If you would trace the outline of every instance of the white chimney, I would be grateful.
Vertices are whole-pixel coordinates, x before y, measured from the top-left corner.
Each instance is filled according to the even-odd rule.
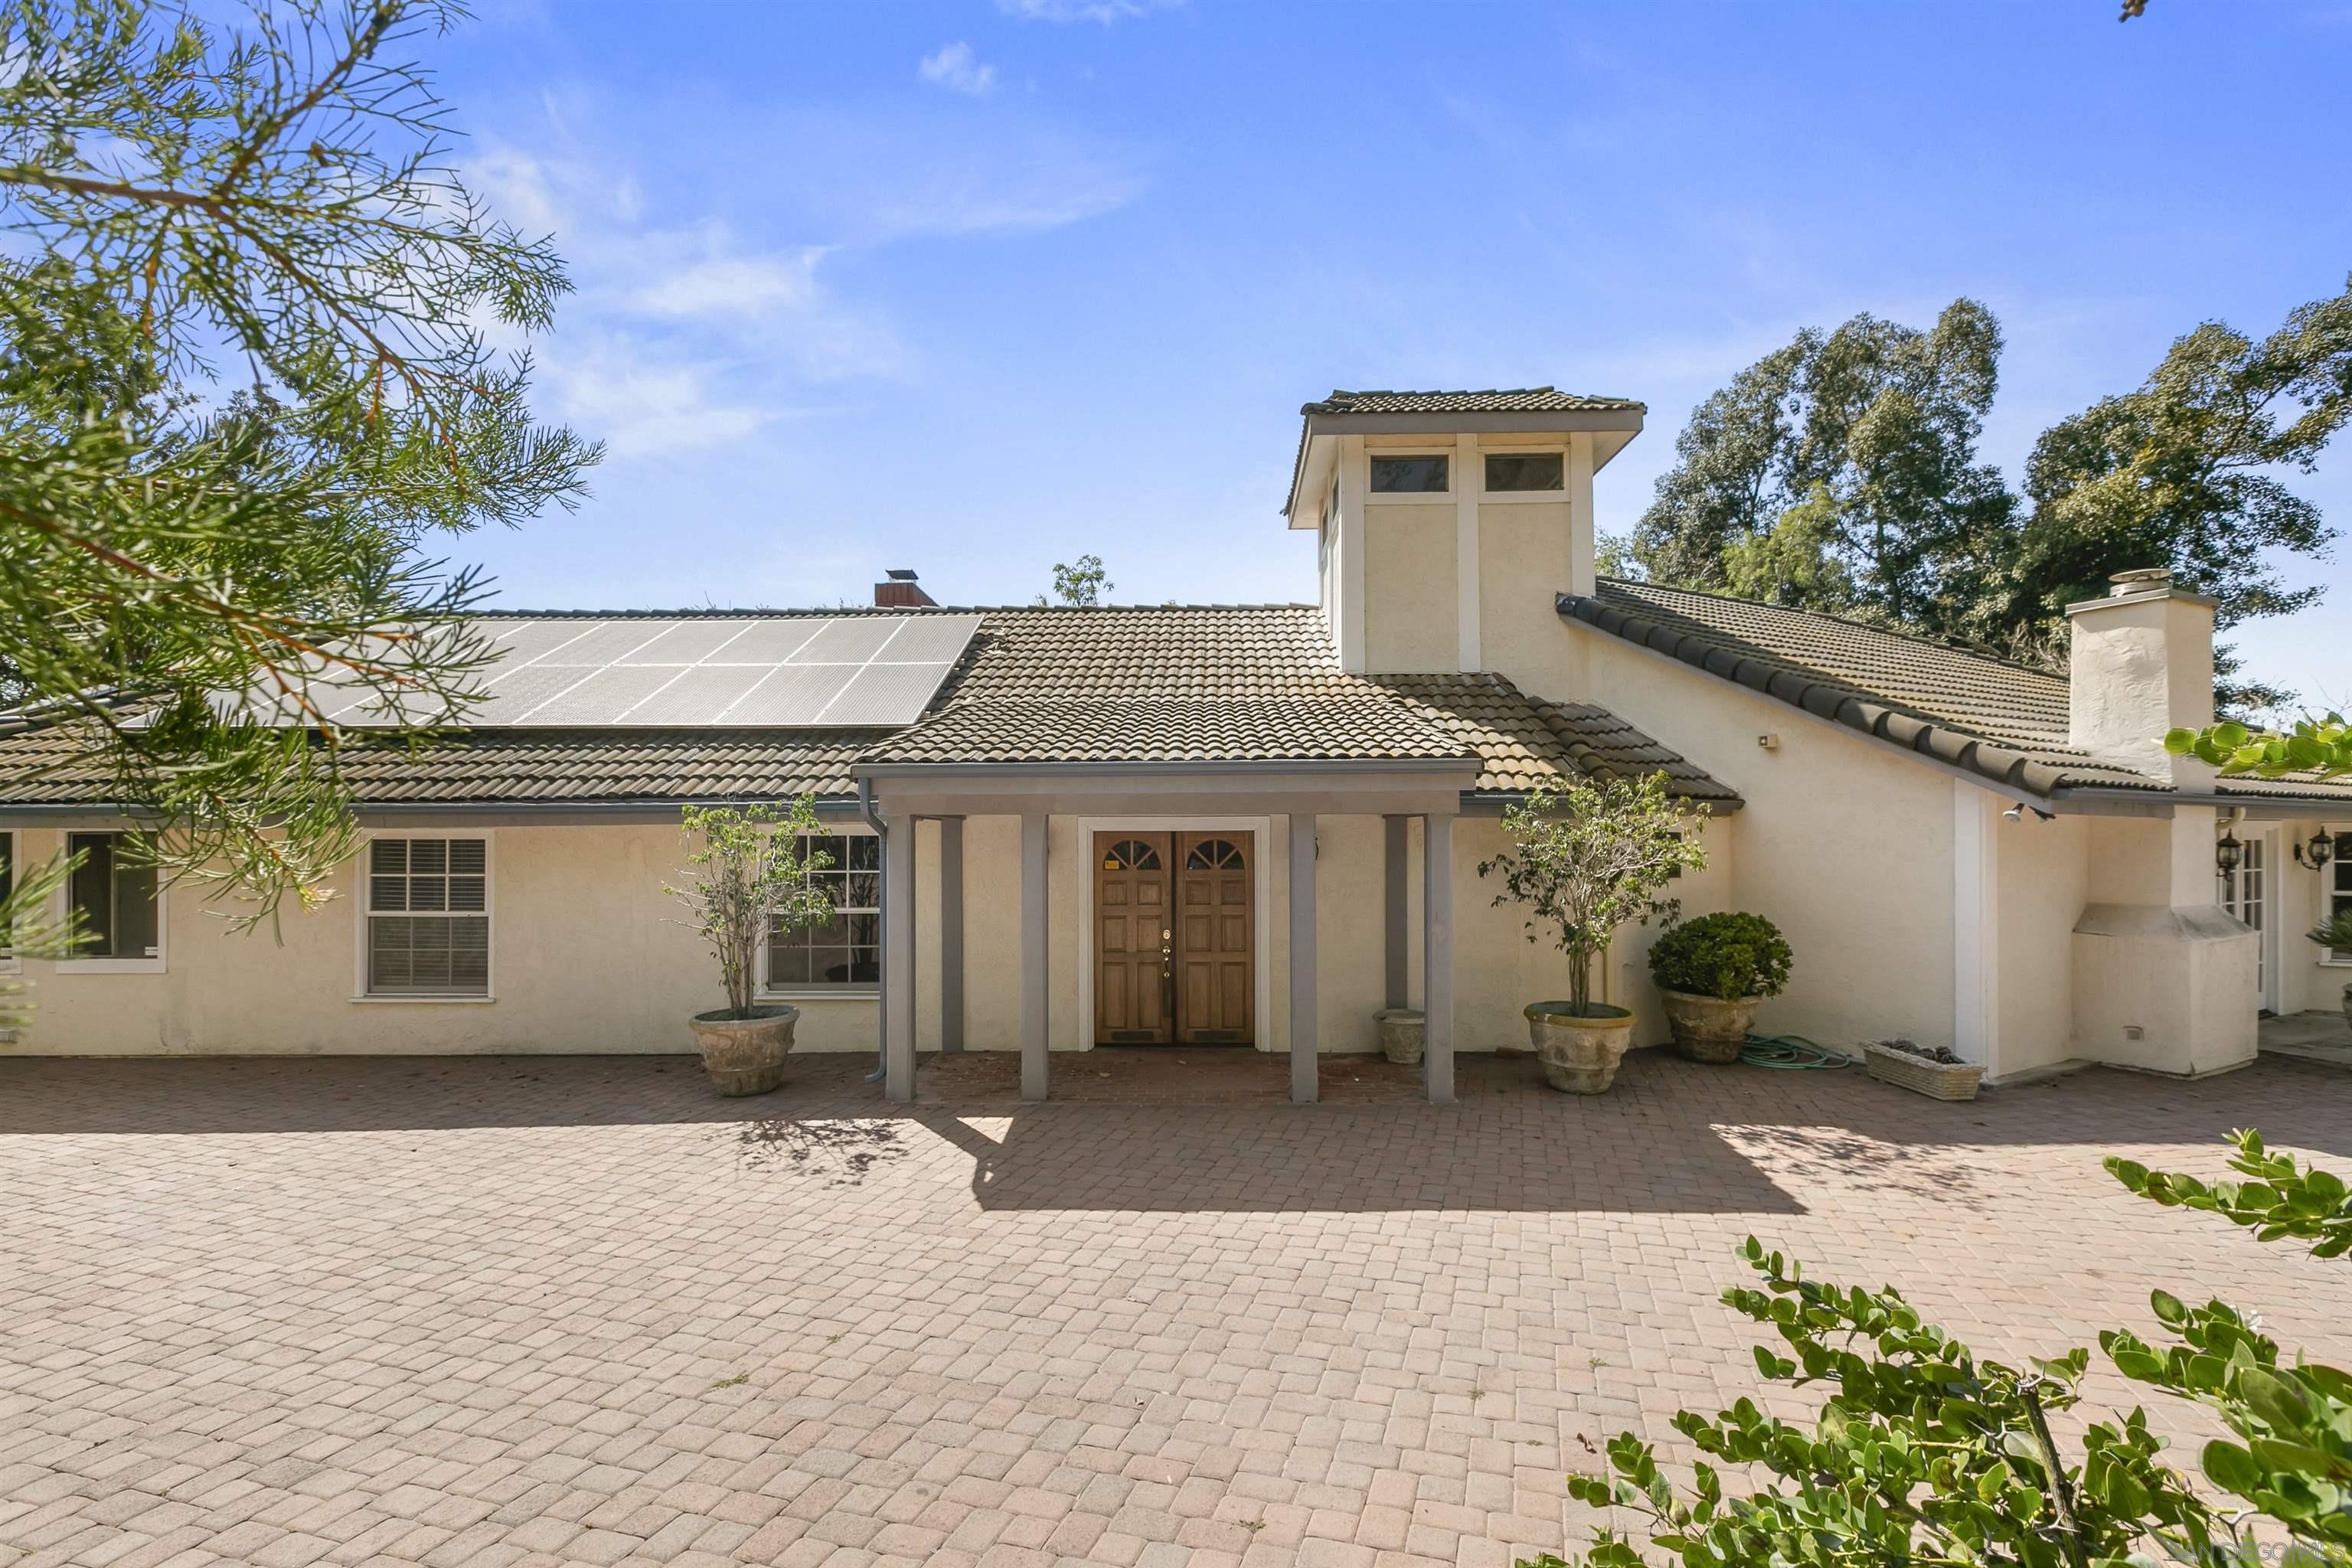
[[[2196,758],[2168,755],[2161,741],[2174,728],[2201,729],[2213,721],[2215,599],[2173,585],[2168,570],[2158,568],[2116,573],[2108,596],[2070,605],[2070,742],[2097,759],[2161,779],[2183,790],[2201,791],[2211,787],[2212,769]]]

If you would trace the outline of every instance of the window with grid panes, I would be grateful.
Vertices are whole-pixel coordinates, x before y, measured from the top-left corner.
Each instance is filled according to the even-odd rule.
[[[487,995],[488,992],[489,919],[488,905],[488,843],[481,837],[377,837],[370,845],[367,914],[367,994],[371,995]]]
[[[880,981],[880,838],[869,834],[820,834],[802,836],[799,851],[804,858],[818,851],[827,858],[825,868],[809,872],[809,881],[825,889],[835,907],[834,918],[822,924],[794,931],[771,930],[767,953],[767,989],[781,992],[835,989],[845,991],[873,990]]]

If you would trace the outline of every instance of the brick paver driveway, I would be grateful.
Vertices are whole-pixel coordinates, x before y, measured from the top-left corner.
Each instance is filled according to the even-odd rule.
[[[2352,1273],[2129,1198],[2095,1169],[2106,1150],[2218,1170],[2217,1136],[2242,1122],[2352,1165],[2352,1075],[2288,1061],[2192,1086],[2098,1072],[1948,1107],[1847,1075],[1694,1068],[1644,1053],[1599,1101],[1549,1095],[1517,1064],[1465,1063],[1463,1105],[1433,1110],[1379,1064],[1332,1067],[1323,1106],[1279,1104],[1279,1061],[1192,1057],[1064,1058],[1058,1082],[1097,1102],[1009,1104],[994,1062],[926,1069],[936,1103],[886,1109],[845,1058],[808,1062],[796,1086],[760,1102],[717,1102],[680,1058],[0,1064],[0,1563],[1496,1563],[1589,1524],[1559,1482],[1595,1438],[1752,1387],[1748,1334],[1714,1300],[1751,1230],[1835,1273],[1896,1281],[1986,1349],[2056,1351],[2109,1322],[2143,1323],[2151,1283],[2258,1305],[2282,1339],[2351,1357]]]

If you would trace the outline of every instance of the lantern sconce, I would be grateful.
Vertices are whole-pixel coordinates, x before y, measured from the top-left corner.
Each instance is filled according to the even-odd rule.
[[[2315,833],[2307,844],[2298,843],[2292,847],[2296,863],[2315,871],[2323,870],[2335,858],[2336,846],[2331,835],[2324,828]]]
[[[2236,837],[2233,831],[2225,830],[2224,836],[2215,843],[2215,861],[2218,872],[2224,878],[2233,874],[2242,864],[2243,849],[2242,842]]]

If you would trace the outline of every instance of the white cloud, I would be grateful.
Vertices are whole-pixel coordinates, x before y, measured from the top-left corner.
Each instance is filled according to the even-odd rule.
[[[1183,5],[1186,0],[997,0],[1001,12],[1024,19],[1060,23],[1094,22],[1107,26],[1118,21],[1139,17],[1154,11]]]
[[[749,437],[787,411],[714,395],[714,384],[722,375],[720,367],[705,364],[649,363],[641,344],[623,337],[580,355],[551,359],[546,378],[563,419],[606,441],[615,458],[662,456],[729,445]]]
[[[659,317],[682,318],[713,315],[763,315],[773,311],[806,310],[817,302],[816,266],[825,248],[812,246],[791,257],[715,258],[688,264],[649,281],[634,293],[631,303],[645,313]]]
[[[921,59],[918,71],[924,81],[971,96],[982,96],[992,90],[996,83],[996,67],[979,62],[970,44],[959,40]]]

